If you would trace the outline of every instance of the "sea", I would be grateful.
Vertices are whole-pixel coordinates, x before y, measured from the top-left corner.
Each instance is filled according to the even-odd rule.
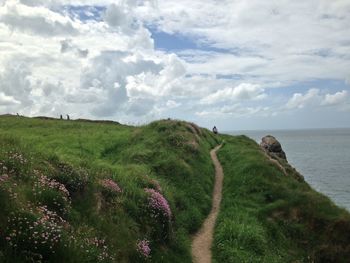
[[[269,135],[274,136],[281,144],[287,156],[288,162],[302,174],[307,182],[316,190],[326,195],[338,205],[350,211],[350,128],[343,128],[339,129],[320,129],[298,130],[244,131],[236,131],[230,132],[230,134],[237,135],[243,134],[251,138],[260,144],[262,136]]]

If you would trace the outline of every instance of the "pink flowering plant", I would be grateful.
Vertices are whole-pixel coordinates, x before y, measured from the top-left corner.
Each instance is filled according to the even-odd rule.
[[[9,176],[23,177],[28,174],[29,169],[30,167],[30,163],[26,157],[21,153],[19,151],[9,150],[11,151],[4,152],[1,154],[3,157],[1,161],[0,159],[0,174],[5,174]]]
[[[163,241],[169,238],[170,225],[172,213],[168,202],[164,196],[156,190],[148,188],[144,189],[147,194],[147,210],[151,220],[151,224],[154,225],[154,231],[153,235],[154,239],[159,241]]]
[[[79,257],[84,259],[84,262],[115,262],[115,256],[109,251],[111,250],[104,238],[95,237],[93,233],[88,229],[84,228],[80,230],[84,232],[84,233],[79,232],[71,235],[68,241],[68,246],[78,251]]]
[[[136,249],[140,258],[146,260],[144,259],[149,259],[151,257],[151,253],[150,242],[146,239],[142,239],[144,240],[138,240],[136,245]]]
[[[8,219],[5,240],[10,248],[15,251],[25,251],[31,255],[40,255],[41,258],[46,259],[53,257],[53,256],[61,246],[64,228],[64,226],[68,223],[56,213],[49,210],[46,206],[36,207],[29,205],[26,210],[22,209],[19,211],[11,213],[10,217]]]
[[[50,210],[45,206],[34,207],[31,203],[26,208],[10,214],[5,232],[4,239],[9,248],[14,253],[20,253],[25,255],[29,262],[66,262],[62,257],[66,252],[71,253],[81,259],[83,258],[87,262],[115,262],[114,256],[110,253],[110,249],[104,239],[94,236],[90,233],[79,234],[79,232],[72,232],[73,229],[67,221],[61,217],[55,212]]]
[[[92,238],[86,238],[83,240],[87,249],[85,249],[85,253],[87,250],[92,256],[91,258],[98,262],[113,261],[114,261],[114,257],[111,254],[105,240],[100,238],[94,237],[90,237]]]
[[[171,210],[169,205],[167,201],[163,195],[157,191],[153,189],[147,188],[145,188],[145,191],[148,195],[148,206],[150,210],[152,217],[163,217],[169,221],[170,221],[171,217]]]
[[[53,162],[54,167],[56,168],[55,173],[52,178],[59,182],[63,184],[69,192],[73,195],[76,193],[81,192],[86,188],[89,182],[89,175],[87,171],[83,169],[79,168],[74,168],[70,165],[65,163],[60,162],[56,160],[56,161]]]
[[[70,207],[70,194],[64,184],[60,183],[54,179],[49,178],[38,171],[34,171],[37,176],[37,180],[34,183],[32,190],[35,202],[39,205],[46,205],[50,209],[57,212],[61,215],[67,214]]]
[[[118,196],[118,194],[122,193],[122,189],[120,187],[114,180],[110,179],[103,179],[100,181],[101,191],[105,198],[110,199],[114,197]]]

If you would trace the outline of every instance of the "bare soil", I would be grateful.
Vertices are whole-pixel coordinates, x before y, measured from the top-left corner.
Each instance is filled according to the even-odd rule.
[[[212,258],[211,245],[212,247],[214,229],[216,220],[218,215],[221,201],[222,197],[222,192],[223,178],[224,176],[222,167],[217,157],[216,152],[222,147],[220,145],[211,150],[210,155],[215,167],[215,183],[213,192],[212,203],[212,208],[210,213],[204,222],[201,228],[195,235],[192,242],[192,258],[194,263],[210,263]]]

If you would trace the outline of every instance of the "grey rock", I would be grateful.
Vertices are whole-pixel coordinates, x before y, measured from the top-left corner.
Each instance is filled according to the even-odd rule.
[[[270,135],[266,135],[268,136],[263,137],[261,142],[260,145],[264,150],[271,154],[283,159],[287,160],[286,155],[281,146],[280,142],[274,137]]]

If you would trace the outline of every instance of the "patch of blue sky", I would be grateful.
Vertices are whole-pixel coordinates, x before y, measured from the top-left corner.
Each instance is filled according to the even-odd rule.
[[[185,50],[194,50],[212,52],[228,53],[232,53],[232,51],[225,49],[217,48],[212,46],[199,38],[187,36],[181,34],[176,32],[172,34],[157,30],[157,29],[151,26],[152,27],[147,27],[151,33],[155,44],[155,49],[172,52],[179,52]]]
[[[98,21],[102,21],[103,19],[103,13],[105,12],[106,8],[107,7],[101,6],[82,5],[78,6],[68,5],[63,5],[59,11],[60,12],[66,14],[73,19],[78,19],[81,21],[92,21],[90,20]]]
[[[172,34],[167,33],[149,29],[152,35],[155,44],[155,48],[160,50],[167,51],[176,51],[192,49],[197,49],[198,47],[197,43],[193,40],[176,33]]]

